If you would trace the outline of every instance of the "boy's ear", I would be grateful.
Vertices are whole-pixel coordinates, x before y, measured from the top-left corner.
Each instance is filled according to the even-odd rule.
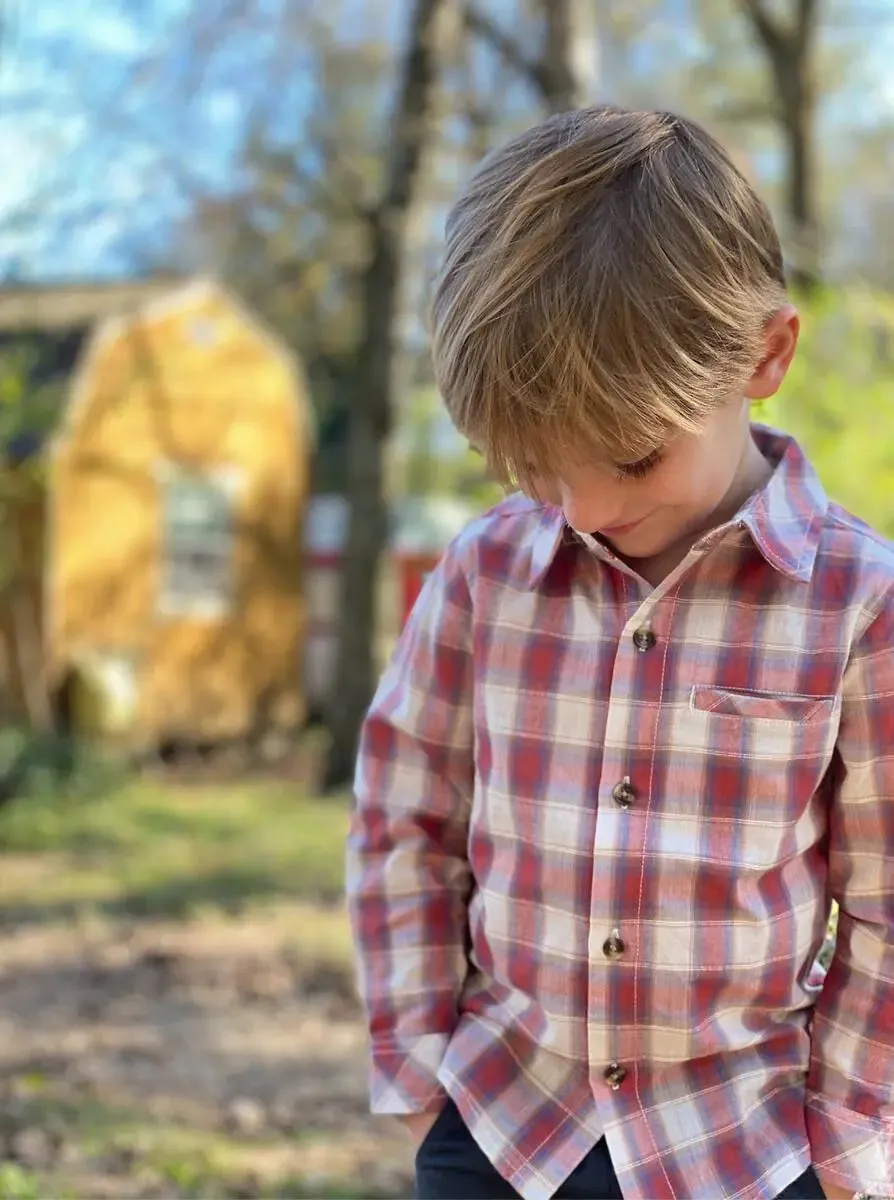
[[[786,304],[770,317],[764,326],[764,353],[745,389],[745,395],[751,400],[762,400],[773,396],[778,390],[784,379],[794,356],[797,345],[800,327],[798,314],[793,305]]]

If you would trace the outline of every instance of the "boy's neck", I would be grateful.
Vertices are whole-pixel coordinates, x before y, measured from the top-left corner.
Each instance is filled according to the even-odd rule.
[[[676,542],[656,556],[637,559],[618,555],[643,578],[654,586],[658,586],[685,558],[694,544],[706,533],[730,520],[750,496],[762,488],[772,476],[774,468],[764,457],[754,440],[749,434],[738,469],[730,486],[722,501],[697,528],[689,531]]]

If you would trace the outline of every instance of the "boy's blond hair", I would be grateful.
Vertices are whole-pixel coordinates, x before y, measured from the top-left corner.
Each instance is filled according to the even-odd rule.
[[[786,300],[782,253],[769,211],[719,143],[697,124],[671,113],[597,106],[556,116],[518,136],[484,160],[448,216],[446,254],[432,304],[435,377],[455,425],[482,450],[501,479],[522,482],[556,474],[568,460],[623,464],[641,459],[679,431],[696,431],[706,416],[745,384],[762,355],[762,326]]]

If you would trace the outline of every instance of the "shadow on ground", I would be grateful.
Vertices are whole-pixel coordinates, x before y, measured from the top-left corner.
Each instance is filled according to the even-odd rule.
[[[365,1036],[353,988],[351,965],[337,948],[333,914],[320,914],[315,943],[306,937],[313,912],[282,908],[274,914],[227,922],[223,917],[181,925],[112,925],[78,933],[37,927],[20,930],[0,944],[0,1158],[21,1173],[13,1191],[0,1174],[0,1197],[21,1197],[29,1182],[60,1197],[126,1197],[404,1197],[410,1194],[408,1146],[399,1130],[368,1116]]]
[[[34,923],[54,925],[79,921],[86,912],[110,919],[126,919],[130,921],[164,918],[182,920],[209,906],[231,915],[239,915],[248,905],[281,897],[283,890],[278,880],[262,870],[232,866],[202,875],[192,873],[148,883],[106,899],[86,901],[75,899],[32,903],[0,903],[0,927],[15,928]],[[323,907],[335,906],[341,901],[341,889],[322,888],[317,891],[317,902]]]

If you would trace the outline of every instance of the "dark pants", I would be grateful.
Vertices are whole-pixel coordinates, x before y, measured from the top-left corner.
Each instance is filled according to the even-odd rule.
[[[500,1200],[518,1197],[518,1193],[499,1175],[469,1133],[455,1105],[449,1101],[419,1149],[416,1160],[416,1200]],[[556,1200],[624,1200],[603,1138],[559,1189]],[[824,1194],[813,1169],[809,1168],[804,1174],[780,1193],[777,1200],[824,1200]]]

